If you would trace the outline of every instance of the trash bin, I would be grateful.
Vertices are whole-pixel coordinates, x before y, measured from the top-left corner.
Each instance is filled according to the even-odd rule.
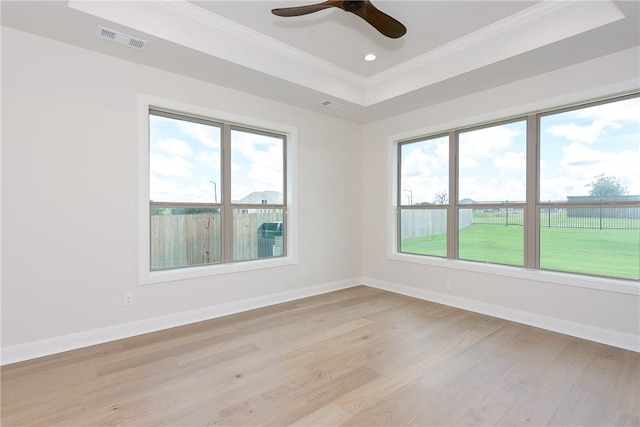
[[[258,227],[257,234],[258,258],[278,256],[282,255],[282,232],[283,222],[265,222]]]

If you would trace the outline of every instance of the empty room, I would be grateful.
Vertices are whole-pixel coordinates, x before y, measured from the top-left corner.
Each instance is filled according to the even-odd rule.
[[[2,0],[1,5],[1,420],[3,426],[208,426],[571,426],[640,426],[640,2],[611,0],[443,1],[210,1]]]

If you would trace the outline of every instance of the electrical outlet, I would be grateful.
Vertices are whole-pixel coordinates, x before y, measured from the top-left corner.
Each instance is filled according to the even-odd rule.
[[[124,305],[126,306],[133,305],[134,301],[133,294],[132,292],[129,292],[124,294]]]
[[[299,276],[304,276],[305,274],[305,268],[303,267],[299,267]]]
[[[452,287],[451,280],[446,280],[445,287],[446,291],[452,291]]]

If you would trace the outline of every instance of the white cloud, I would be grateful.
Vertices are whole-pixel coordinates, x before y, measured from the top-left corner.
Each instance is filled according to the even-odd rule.
[[[524,181],[519,179],[509,179],[501,178],[497,177],[489,177],[479,180],[473,178],[461,179],[460,184],[461,193],[459,195],[461,199],[469,198],[477,202],[501,202],[505,201],[518,202],[522,202],[526,198]]]
[[[608,176],[614,176],[619,179],[622,185],[627,187],[629,194],[640,194],[640,175],[639,171],[640,159],[640,151],[633,151],[613,152],[597,150],[580,143],[572,143],[563,148],[563,156],[560,162],[560,166],[556,169],[546,168],[541,176],[541,200],[565,200],[567,196],[588,195],[589,189],[588,184],[592,182],[597,175],[604,174]]]
[[[214,126],[179,120],[176,122],[180,130],[201,144],[207,147],[219,150],[220,148],[220,128]]]
[[[430,176],[446,174],[448,169],[448,149],[442,154],[429,154],[419,149],[414,149],[402,160],[402,168],[403,176],[409,177],[412,176]]]
[[[254,191],[283,191],[283,146],[280,138],[239,131],[232,131],[232,198],[237,199],[242,198]]]
[[[163,176],[187,178],[192,176],[193,174],[190,169],[190,165],[188,161],[181,157],[175,156],[171,158],[166,157],[159,154],[150,154],[150,173]]]
[[[495,126],[468,132],[460,134],[460,141],[459,156],[461,165],[466,165],[481,159],[493,159],[510,149],[518,136],[522,134],[519,130],[502,126]]]
[[[578,110],[577,115],[578,118],[591,118],[595,120],[603,121],[609,123],[619,122],[638,121],[640,120],[640,98],[634,98],[623,101],[603,104],[584,109]]]
[[[549,127],[548,132],[553,135],[564,138],[571,141],[575,141],[591,143],[598,141],[604,131],[608,127],[614,127],[618,124],[599,120],[593,122],[589,125],[582,126],[574,124],[558,125]]]
[[[220,176],[220,152],[211,152],[201,151],[196,155],[192,158],[211,171],[211,176]]]
[[[623,101],[603,104],[571,112],[564,113],[565,120],[574,120],[578,122],[592,121],[588,124],[583,125],[572,123],[552,126],[547,129],[552,135],[564,138],[570,141],[592,143],[597,142],[610,129],[618,129],[628,122],[637,123],[640,121],[640,99],[636,98]]]
[[[194,153],[188,143],[182,140],[174,138],[169,139],[160,139],[153,142],[152,145],[154,149],[158,149],[162,151],[171,156],[186,157],[190,156]]]
[[[511,170],[526,171],[526,157],[524,152],[516,152],[510,151],[498,156],[493,160],[493,164],[497,169],[502,170]]]
[[[194,183],[183,186],[178,186],[174,180],[168,180],[154,174],[151,174],[150,178],[151,188],[150,200],[168,202],[214,202],[216,198],[219,202],[219,192],[216,196],[212,183],[207,182]]]
[[[402,160],[402,184],[403,190],[401,195],[403,203],[408,203],[411,199],[412,203],[433,202],[436,194],[444,191],[448,193],[448,138],[444,137],[420,143],[410,144],[404,147],[403,152],[408,149]]]

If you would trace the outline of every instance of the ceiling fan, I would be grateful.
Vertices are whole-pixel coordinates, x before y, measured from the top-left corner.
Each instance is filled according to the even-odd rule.
[[[391,38],[398,38],[403,36],[407,31],[404,25],[392,17],[379,10],[368,0],[362,1],[327,1],[315,4],[282,8],[273,9],[272,13],[278,16],[289,17],[304,15],[319,11],[328,8],[335,7],[354,14],[362,18],[384,35]]]

